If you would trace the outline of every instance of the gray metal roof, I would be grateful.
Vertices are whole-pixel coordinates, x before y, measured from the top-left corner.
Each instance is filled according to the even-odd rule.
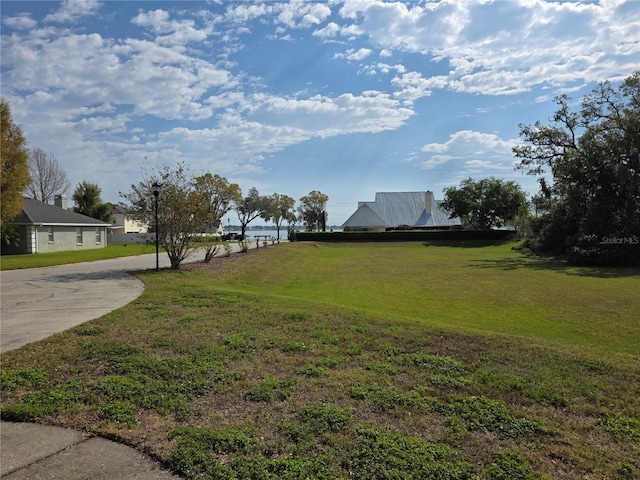
[[[109,224],[91,217],[67,210],[32,199],[26,198],[25,197],[22,212],[12,220],[11,223],[25,225],[58,225],[81,226],[108,226]]]
[[[381,227],[412,226],[416,227],[427,226],[444,226],[461,225],[461,220],[457,218],[449,219],[449,213],[441,208],[441,201],[436,201],[431,191],[422,191],[420,192],[377,192],[373,202],[359,202],[359,208],[367,207],[377,214],[384,223]],[[356,213],[343,225],[353,227],[363,226],[355,224]]]

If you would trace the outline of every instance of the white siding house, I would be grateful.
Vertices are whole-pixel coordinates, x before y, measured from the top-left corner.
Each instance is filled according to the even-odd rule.
[[[396,228],[447,228],[458,227],[462,225],[460,218],[449,218],[449,213],[441,208],[441,201],[435,200],[433,192],[428,191],[420,192],[377,192],[373,202],[369,201],[359,202],[358,208],[343,225],[343,231],[380,231]]]
[[[108,223],[55,206],[25,197],[22,212],[9,223],[15,227],[19,237],[17,245],[2,245],[2,254],[23,254],[92,249],[107,247],[107,231]]]

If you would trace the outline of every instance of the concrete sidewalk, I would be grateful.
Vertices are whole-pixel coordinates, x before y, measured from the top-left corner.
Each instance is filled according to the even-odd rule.
[[[53,479],[76,480],[110,480],[114,479],[141,480],[167,480],[180,478],[162,469],[160,465],[134,449],[99,437],[86,436],[79,432],[63,428],[25,423],[0,422],[0,478],[10,480],[42,480]]]

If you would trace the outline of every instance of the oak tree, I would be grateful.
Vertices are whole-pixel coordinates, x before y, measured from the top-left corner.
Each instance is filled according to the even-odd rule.
[[[465,227],[475,229],[485,229],[498,228],[511,224],[521,212],[526,203],[526,196],[518,184],[512,181],[505,181],[491,177],[475,181],[471,178],[467,178],[460,183],[460,187],[450,187],[445,189],[444,200],[441,205],[443,209],[450,213],[450,218],[460,217]]]
[[[573,263],[619,265],[640,264],[640,116],[640,72],[636,72],[615,88],[608,82],[600,83],[590,95],[584,96],[580,111],[572,110],[569,99],[565,94],[556,98],[557,109],[550,124],[520,125],[520,133],[524,143],[513,148],[515,156],[521,161],[517,167],[539,178],[540,194],[535,198],[543,213],[533,223],[532,247],[537,250],[568,254]]]
[[[329,197],[317,190],[314,190],[299,199],[301,204],[298,208],[299,215],[307,231],[320,230],[324,231],[326,228],[326,222],[327,218],[326,207]]]

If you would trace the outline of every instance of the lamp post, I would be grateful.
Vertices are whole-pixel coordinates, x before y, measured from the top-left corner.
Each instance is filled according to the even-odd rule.
[[[158,210],[158,204],[159,190],[160,186],[156,181],[152,184],[154,199],[155,197],[155,237],[156,259],[156,266],[155,270],[159,272],[159,233]]]

